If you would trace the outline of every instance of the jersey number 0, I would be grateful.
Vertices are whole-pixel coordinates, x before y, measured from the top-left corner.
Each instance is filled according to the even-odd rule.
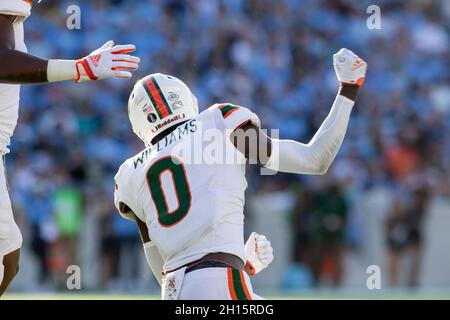
[[[186,171],[182,162],[178,159],[174,157],[169,156],[160,159],[151,166],[147,172],[147,183],[154,203],[156,208],[159,222],[162,227],[170,227],[181,221],[189,212],[191,205],[191,194],[189,184],[187,180]],[[170,172],[178,202],[178,207],[174,210],[170,212],[167,200],[163,188],[161,178],[162,174],[167,171]]]

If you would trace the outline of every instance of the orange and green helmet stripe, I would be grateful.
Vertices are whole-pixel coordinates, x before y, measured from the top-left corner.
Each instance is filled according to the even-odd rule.
[[[172,114],[172,111],[165,98],[154,76],[150,76],[143,79],[142,82],[143,86],[151,100],[153,104],[160,119],[164,118]]]
[[[230,295],[232,300],[251,300],[251,296],[247,287],[244,276],[242,270],[229,268],[227,270],[228,286]]]
[[[218,107],[221,112],[224,119],[225,119],[235,111],[239,109],[239,106],[234,105],[230,104],[223,104]]]

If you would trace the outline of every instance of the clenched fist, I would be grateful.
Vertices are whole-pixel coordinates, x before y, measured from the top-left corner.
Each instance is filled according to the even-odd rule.
[[[260,235],[255,232],[253,232],[250,236],[245,245],[246,256],[247,258],[247,264],[250,269],[250,274],[253,275],[258,273],[267,267],[273,260],[273,250],[271,244],[264,235]]]
[[[340,51],[333,55],[333,63],[337,78],[341,83],[345,85],[362,86],[365,79],[367,67],[367,63],[351,51],[343,47]]]

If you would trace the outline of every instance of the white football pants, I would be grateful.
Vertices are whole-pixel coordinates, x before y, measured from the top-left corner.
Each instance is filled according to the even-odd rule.
[[[184,275],[179,296],[178,297],[179,300],[258,300],[262,298],[253,293],[253,290],[249,276],[245,271],[231,268],[221,268],[211,267],[192,271]]]

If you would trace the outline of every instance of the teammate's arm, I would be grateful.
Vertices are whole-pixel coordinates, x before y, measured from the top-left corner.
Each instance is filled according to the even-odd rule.
[[[0,15],[0,81],[5,83],[30,83],[47,82],[47,73],[46,73],[48,61],[47,60],[14,50],[15,46],[13,23],[16,17],[11,15]]]
[[[231,135],[231,140],[235,147],[249,159],[258,163],[268,168],[283,172],[311,174],[325,174],[335,157],[342,143],[348,124],[350,113],[358,94],[359,88],[363,83],[367,65],[352,52],[346,49],[341,49],[334,57],[334,65],[337,76],[341,84],[340,88],[329,114],[317,132],[308,144],[304,144],[291,140],[270,139],[255,125],[251,123],[244,124]],[[250,137],[256,137],[256,141],[252,142]]]
[[[131,55],[128,53],[135,51],[134,45],[116,45],[111,41],[84,58],[77,60],[69,60],[45,59],[15,50],[13,22],[16,16],[0,14],[0,83],[7,83],[19,84],[32,83],[40,83],[70,80],[80,82],[88,80],[97,80],[111,77],[116,78],[131,78],[131,71],[137,69],[140,61],[139,58]]]

